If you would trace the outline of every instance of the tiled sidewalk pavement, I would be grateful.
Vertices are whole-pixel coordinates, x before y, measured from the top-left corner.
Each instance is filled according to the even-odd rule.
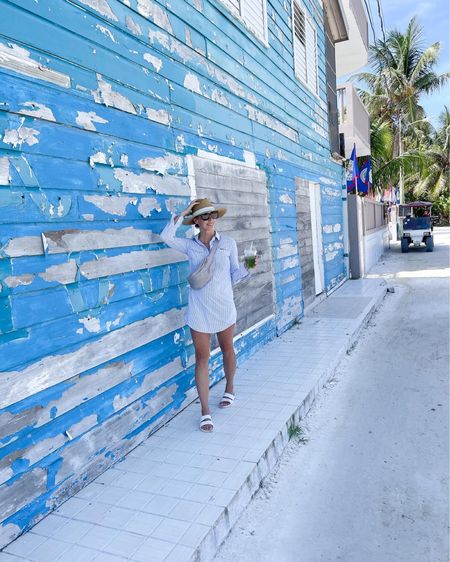
[[[214,434],[203,434],[198,430],[199,405],[192,404],[120,462],[106,472],[0,553],[0,562],[40,561],[45,562],[107,562],[130,560],[141,562],[185,562],[190,560],[209,561],[266,475],[272,470],[288,440],[288,425],[306,414],[321,387],[331,376],[340,358],[349,348],[367,319],[384,297],[386,286],[376,278],[348,282],[310,312],[302,322],[257,352],[239,368],[236,381],[237,402],[228,410],[220,410],[217,406],[223,390],[223,383],[211,390],[212,413],[215,426]]]

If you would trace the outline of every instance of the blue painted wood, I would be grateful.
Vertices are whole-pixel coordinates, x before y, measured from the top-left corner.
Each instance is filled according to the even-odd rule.
[[[236,344],[239,363],[286,328],[303,312],[300,265],[297,253],[296,177],[310,180],[321,185],[325,285],[328,292],[344,278],[341,187],[344,170],[330,159],[328,142],[323,17],[321,2],[305,0],[306,9],[317,24],[319,97],[311,93],[294,77],[290,4],[277,0],[268,1],[269,46],[265,46],[216,0],[204,0],[200,11],[193,0],[174,0],[168,5],[157,1],[162,20],[142,17],[134,0],[129,7],[119,0],[108,0],[109,14],[77,0],[38,2],[0,0],[0,50],[11,44],[30,61],[68,76],[68,88],[0,66],[0,362],[2,370],[22,372],[38,360],[61,357],[141,320],[187,304],[186,262],[88,280],[77,274],[73,283],[47,281],[39,274],[52,267],[164,248],[159,243],[57,254],[39,253],[39,236],[48,231],[120,229],[130,227],[159,233],[169,217],[169,210],[185,205],[191,194],[187,156],[202,150],[245,163],[249,151],[266,176],[274,279],[275,316],[243,337]],[[0,436],[0,460],[12,459],[7,483],[0,485],[0,501],[17,486],[26,486],[26,477],[39,467],[46,473],[44,490],[29,490],[29,496],[0,522],[16,524],[19,533],[48,512],[50,503],[63,500],[128,451],[187,403],[194,382],[192,342],[186,326],[90,369],[80,366],[80,374],[42,389],[0,411],[0,420],[9,415],[8,431]],[[95,392],[104,370],[120,362],[131,369],[128,375]],[[224,375],[220,354],[211,360],[211,381],[216,382]],[[26,237],[22,256],[9,258],[7,247]],[[73,441],[61,441],[61,435],[75,424],[82,428]],[[164,371],[172,359],[180,362],[180,372]],[[164,369],[160,379],[150,384],[158,369]],[[36,411],[49,410],[38,422]],[[135,33],[126,25],[132,17]],[[106,197],[118,207],[105,206]],[[154,208],[145,213],[144,204]]]

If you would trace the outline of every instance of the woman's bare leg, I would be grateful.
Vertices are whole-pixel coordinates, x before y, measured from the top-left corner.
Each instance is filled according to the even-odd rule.
[[[191,333],[195,350],[195,358],[196,362],[195,367],[195,377],[197,390],[200,399],[202,416],[210,413],[208,401],[209,389],[209,375],[208,364],[210,353],[210,334],[195,331],[191,327]],[[212,425],[210,428],[207,426],[203,429],[212,429]]]
[[[234,324],[225,330],[217,334],[218,339],[223,355],[223,359],[226,382],[225,392],[234,394],[234,387],[233,385],[236,368],[236,357],[233,343],[233,339],[235,326]]]

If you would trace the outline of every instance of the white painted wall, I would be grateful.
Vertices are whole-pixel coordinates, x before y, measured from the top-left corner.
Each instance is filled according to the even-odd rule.
[[[389,229],[387,225],[385,227],[375,231],[363,237],[364,251],[364,272],[365,274],[375,265],[382,255],[389,247]]]

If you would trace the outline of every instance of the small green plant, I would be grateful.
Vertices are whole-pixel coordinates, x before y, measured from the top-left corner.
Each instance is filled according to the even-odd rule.
[[[292,423],[288,427],[288,432],[289,440],[295,439],[298,442],[296,443],[300,443],[304,444],[308,442],[308,440],[302,427],[296,424]]]

